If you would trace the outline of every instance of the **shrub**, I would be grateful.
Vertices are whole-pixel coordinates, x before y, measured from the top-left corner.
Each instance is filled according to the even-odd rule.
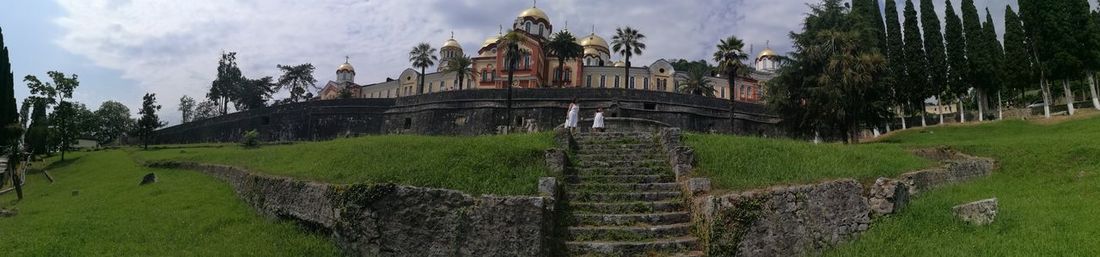
[[[250,130],[245,132],[242,136],[241,144],[243,147],[250,148],[254,148],[259,146],[259,135],[258,131],[254,130]]]

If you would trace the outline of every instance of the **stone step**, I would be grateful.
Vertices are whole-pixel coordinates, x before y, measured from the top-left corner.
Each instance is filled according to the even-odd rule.
[[[641,213],[650,213],[675,212],[684,210],[685,206],[683,201],[678,199],[661,201],[615,202],[610,203],[604,202],[570,202],[570,206],[573,211],[590,213],[591,214],[618,214]]]
[[[675,182],[675,177],[670,174],[665,175],[570,175],[566,176],[566,181],[573,184],[588,183],[670,183]]]
[[[665,213],[622,214],[597,214],[575,213],[573,215],[577,225],[582,226],[586,225],[593,226],[616,226],[639,225],[666,225],[690,222],[690,215],[686,212],[667,212]]]
[[[691,223],[680,223],[679,224],[652,226],[588,226],[572,227],[568,228],[573,241],[643,241],[648,239],[671,238],[690,236]]]
[[[573,156],[577,159],[583,161],[602,160],[634,160],[657,159],[667,159],[666,157],[655,152],[639,152],[637,153],[631,153],[625,154],[621,153],[609,154],[605,153],[591,154],[577,154]]]
[[[579,184],[569,185],[569,191],[609,192],[616,192],[633,191],[637,192],[648,191],[675,191],[680,189],[679,184],[675,183],[583,183]]]
[[[599,132],[595,133],[582,133],[574,135],[574,139],[599,138],[621,138],[625,137],[634,138],[655,138],[656,135],[649,133],[622,132],[621,132]]]
[[[647,148],[658,146],[658,144],[654,143],[643,142],[635,143],[588,143],[578,142],[578,149],[649,149]]]
[[[588,168],[581,168],[574,171],[575,175],[664,175],[668,174],[669,175],[673,174],[670,170],[650,167],[592,167]]]
[[[699,239],[692,237],[680,237],[641,241],[576,241],[566,242],[566,247],[571,255],[578,256],[583,256],[586,254],[594,254],[590,256],[660,256],[664,255],[683,256],[699,256],[697,255],[675,255],[678,254],[688,254],[697,250],[699,246]]]
[[[651,147],[629,148],[591,148],[585,149],[579,148],[574,151],[575,154],[582,155],[607,155],[616,156],[636,154],[660,154],[660,148],[656,146]]]
[[[683,196],[681,191],[659,191],[657,192],[624,192],[604,193],[582,192],[571,192],[567,193],[569,201],[590,202],[612,202],[635,201],[662,201],[676,199]]]
[[[667,160],[655,159],[650,159],[648,160],[612,160],[590,161],[578,161],[577,167],[584,168],[616,167],[661,167],[669,165]]]

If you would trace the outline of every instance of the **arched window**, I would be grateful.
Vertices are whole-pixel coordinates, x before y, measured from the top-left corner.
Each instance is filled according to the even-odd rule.
[[[538,27],[537,34],[539,35],[543,35],[543,25],[541,22],[539,25],[538,23]]]
[[[600,78],[600,88],[605,88],[606,76],[607,75],[601,75]]]
[[[529,54],[525,54],[524,56],[523,69],[530,69],[531,61],[531,55]]]
[[[619,84],[620,78],[618,75],[615,75],[614,79],[614,83],[613,84],[615,88],[619,88]]]
[[[532,23],[529,21],[528,20],[525,24],[525,28],[524,30],[528,32],[531,32],[531,27]]]
[[[650,78],[647,77],[643,78],[643,89],[649,90],[649,79]]]
[[[592,75],[588,75],[586,78],[586,87],[592,88]]]
[[[631,76],[633,77],[628,78],[628,83],[630,88],[632,89],[636,89],[636,84],[635,82],[636,76]]]

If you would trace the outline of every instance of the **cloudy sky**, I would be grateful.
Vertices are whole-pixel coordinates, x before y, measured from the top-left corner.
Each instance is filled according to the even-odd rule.
[[[314,63],[319,84],[335,78],[335,69],[348,55],[357,71],[357,83],[375,83],[393,77],[409,66],[406,52],[418,42],[427,42],[439,47],[452,33],[471,55],[486,37],[498,33],[499,26],[509,27],[517,14],[534,3],[528,0],[223,0],[86,0],[20,1],[4,1],[0,14],[0,27],[10,51],[17,85],[22,85],[22,77],[29,74],[44,77],[47,71],[54,70],[79,74],[81,83],[74,98],[94,109],[108,99],[127,104],[135,114],[144,92],[155,92],[162,106],[161,116],[175,124],[179,121],[178,100],[183,94],[202,99],[216,73],[217,62],[222,51],[238,51],[238,62],[247,77],[278,76],[276,64]],[[770,47],[783,54],[791,49],[787,33],[798,29],[810,3],[818,0],[682,0],[670,1],[608,0],[541,0],[536,5],[548,14],[556,30],[567,28],[575,34],[584,35],[594,32],[609,39],[615,27],[630,25],[647,35],[648,50],[633,63],[645,64],[662,58],[708,59],[717,41],[729,35],[737,35],[753,46],[754,55],[770,43]],[[980,11],[987,7],[997,22],[997,32],[1003,33],[1002,20],[1006,3],[1015,7],[1015,0],[975,0]],[[28,94],[24,86],[17,86],[17,96],[21,99]],[[943,14],[942,0],[936,0],[938,13]]]

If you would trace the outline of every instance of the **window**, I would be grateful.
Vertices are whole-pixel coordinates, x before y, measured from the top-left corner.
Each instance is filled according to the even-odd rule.
[[[600,78],[600,88],[605,88],[606,76],[607,75],[601,75]]]
[[[538,35],[542,35],[543,33],[542,34],[543,28],[543,24],[539,23],[541,24],[538,24],[538,28],[537,33]]]
[[[614,78],[614,82],[613,84],[615,88],[619,88],[619,77],[617,74]]]
[[[725,98],[725,89],[727,88],[720,88],[720,98]]]
[[[649,78],[647,77],[645,78],[643,78],[643,89],[649,90],[647,89],[649,89],[648,85],[649,87]]]
[[[629,85],[631,89],[635,89],[636,88],[636,84],[635,82],[636,76],[631,76],[633,77],[630,77],[628,81],[629,81]]]
[[[488,81],[488,71],[486,70],[482,70],[481,73],[481,81]]]
[[[586,79],[586,87],[592,88],[592,75],[588,75]]]
[[[439,91],[441,91],[441,92],[446,90],[446,85],[445,81],[441,81],[440,83],[440,87]]]
[[[566,81],[571,81],[572,75],[572,73],[570,69],[566,69],[564,79]]]
[[[434,81],[433,83],[429,83],[429,85],[427,87],[428,91],[426,92],[429,93],[433,92]]]
[[[525,28],[524,30],[528,32],[531,32],[531,25],[532,25],[530,21],[529,21],[525,23]]]
[[[523,69],[530,69],[531,59],[531,58],[530,54],[525,54],[524,57]]]

